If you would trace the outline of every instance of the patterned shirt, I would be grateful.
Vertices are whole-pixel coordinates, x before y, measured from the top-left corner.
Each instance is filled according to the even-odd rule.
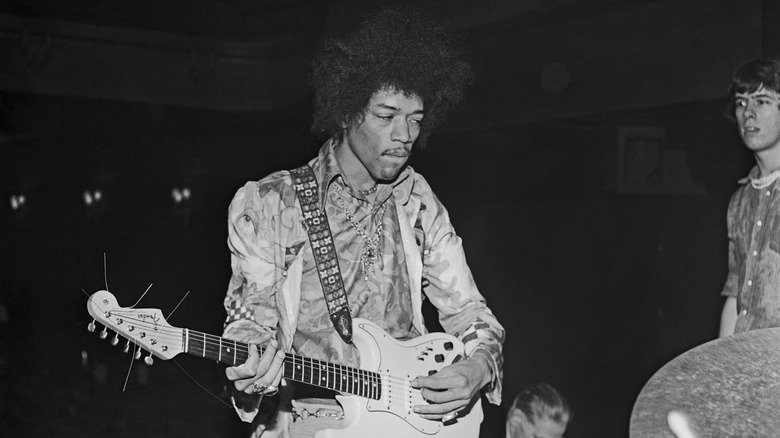
[[[420,314],[413,302],[404,246],[401,242],[398,210],[412,204],[411,199],[419,200],[414,227],[418,255],[421,259],[424,294],[439,311],[439,319],[445,331],[463,340],[467,356],[479,350],[488,358],[494,378],[486,394],[492,403],[500,403],[502,371],[502,344],[505,333],[477,289],[465,259],[461,241],[450,223],[448,214],[423,177],[408,166],[392,185],[380,185],[373,205],[364,195],[352,190],[342,176],[331,141],[322,146],[318,157],[310,162],[319,183],[320,203],[326,211],[333,236],[352,316],[370,320],[398,339],[414,338],[422,334],[413,317]],[[353,366],[359,365],[355,347],[342,341],[331,322],[289,172],[281,170],[258,182],[249,182],[236,193],[229,210],[229,246],[231,250],[232,276],[224,303],[228,315],[225,325],[225,336],[232,339],[262,344],[275,335],[284,347],[305,356]],[[367,236],[372,236],[381,220],[380,252],[367,281],[360,262],[364,240],[350,221],[348,211]],[[280,299],[291,265],[300,257],[302,261],[300,284],[292,287],[299,294],[297,312],[291,311],[288,299]],[[292,345],[287,345],[278,330],[286,325],[295,325]]]
[[[722,292],[722,296],[735,297],[737,301],[737,318],[735,328],[735,333],[764,328],[780,326],[780,192],[780,182],[776,181],[766,188],[757,189],[747,184],[749,178],[756,178],[759,174],[758,168],[754,167],[747,178],[739,182],[746,184],[735,191],[731,199],[727,215],[729,246],[729,272]]]

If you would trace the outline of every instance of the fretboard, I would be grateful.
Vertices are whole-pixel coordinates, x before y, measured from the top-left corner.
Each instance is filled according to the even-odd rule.
[[[309,358],[290,353],[285,353],[283,374],[286,379],[323,388],[377,400],[381,398],[381,379],[378,373],[347,366]],[[227,339],[217,336],[191,330],[185,328],[182,332],[186,353],[213,360],[233,366],[243,364],[248,359],[249,344]],[[261,355],[265,347],[257,347]]]

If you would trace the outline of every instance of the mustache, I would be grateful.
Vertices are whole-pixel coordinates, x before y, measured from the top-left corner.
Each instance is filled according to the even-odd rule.
[[[395,148],[389,149],[383,152],[382,151],[382,155],[402,155],[411,156],[412,154],[412,150],[411,148],[401,147],[397,147]]]

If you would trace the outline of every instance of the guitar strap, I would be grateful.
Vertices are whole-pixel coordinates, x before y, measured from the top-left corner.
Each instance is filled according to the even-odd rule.
[[[352,343],[352,320],[337,255],[325,210],[320,208],[318,197],[318,184],[313,170],[309,165],[305,165],[290,171],[306,224],[312,251],[332,323],[343,340],[348,343]]]

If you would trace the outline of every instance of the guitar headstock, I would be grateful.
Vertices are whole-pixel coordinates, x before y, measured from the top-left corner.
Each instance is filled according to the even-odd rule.
[[[107,291],[101,290],[91,295],[88,300],[87,307],[89,313],[94,319],[128,340],[140,346],[157,357],[167,360],[184,351],[184,342],[183,329],[170,326],[166,321],[159,309],[141,309],[123,308],[119,306],[114,295]]]

